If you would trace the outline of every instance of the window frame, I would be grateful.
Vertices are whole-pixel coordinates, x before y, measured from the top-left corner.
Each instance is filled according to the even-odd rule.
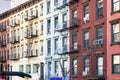
[[[103,68],[104,64],[104,59],[102,55],[98,56],[96,56],[96,68],[97,66],[96,72],[98,76],[103,76],[103,75],[104,71],[103,73],[104,67]],[[103,63],[102,61],[102,65],[97,64],[100,62],[98,62],[98,58],[101,58],[102,56]],[[100,71],[98,71],[100,66],[101,68],[102,66],[102,74],[97,73]]]
[[[72,75],[76,76],[77,74],[77,69],[78,67],[77,63],[77,59],[72,59],[72,68],[73,66],[72,71]],[[73,62],[76,61],[76,63]],[[76,72],[75,73],[75,71],[76,71]]]
[[[120,70],[119,72],[114,72],[114,65],[118,65],[120,68],[120,54],[115,54],[113,55],[112,56],[112,74],[120,74]],[[119,64],[114,64],[114,56],[115,56],[118,55],[119,57]]]
[[[112,12],[116,12],[120,11],[120,1],[119,0],[116,2],[113,1],[115,0],[112,0]],[[115,5],[118,1],[119,5],[119,10],[114,10],[114,3]]]
[[[83,33],[83,44],[84,46],[82,47],[87,48],[89,47],[89,30],[85,30]],[[85,34],[88,34],[88,39],[85,40]]]
[[[103,16],[103,0],[102,1],[102,7],[98,7],[100,6],[97,4],[101,4],[98,2],[101,0],[96,0],[96,17],[98,18]],[[102,11],[101,15],[99,12],[101,12]]]
[[[111,31],[112,29],[111,33],[112,31],[111,36],[111,42],[112,44],[116,43],[120,43],[120,37],[118,42],[117,40],[115,43],[114,35],[116,34],[120,35],[120,21],[118,21],[116,22],[111,24]],[[117,33],[113,33],[113,26],[115,25],[118,24],[119,26],[119,32]]]

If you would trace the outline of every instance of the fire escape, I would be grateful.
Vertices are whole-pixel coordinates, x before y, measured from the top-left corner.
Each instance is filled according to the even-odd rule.
[[[10,36],[9,41],[11,44],[13,46],[18,43],[20,43],[20,35],[17,35],[17,34],[13,32],[12,34],[11,32],[11,38]],[[20,20],[17,16],[16,18],[10,20],[9,24],[12,29],[13,29],[18,26],[20,25]],[[19,60],[20,58],[20,54],[17,53],[11,50],[12,51],[9,57],[10,57],[10,60]]]
[[[2,32],[5,32],[7,30],[6,27],[6,23],[1,23],[0,26],[1,37],[0,38],[0,47],[3,48],[7,46],[7,44],[6,39],[7,41],[6,35],[2,35]],[[4,54],[3,50],[0,55],[0,62],[6,62],[7,61],[7,57],[5,52]]]
[[[37,36],[38,38],[38,32],[37,27],[36,29],[34,25],[33,27],[33,20],[37,18],[38,18],[38,11],[36,10],[32,10],[28,13],[27,11],[24,17],[25,20],[29,22],[29,26],[27,27],[26,28],[25,37],[27,40],[27,47],[25,52],[25,56],[26,58],[30,58],[38,56],[38,50],[33,49],[33,41]]]

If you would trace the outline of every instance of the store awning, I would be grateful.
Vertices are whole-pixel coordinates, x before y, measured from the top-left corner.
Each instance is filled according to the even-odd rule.
[[[13,76],[17,76],[25,78],[26,77],[31,78],[31,75],[28,74],[23,72],[2,72],[1,75]]]

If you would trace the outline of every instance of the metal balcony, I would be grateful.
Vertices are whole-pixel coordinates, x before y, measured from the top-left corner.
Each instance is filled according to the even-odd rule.
[[[25,51],[25,57],[28,58],[33,57],[37,57],[38,55],[38,50],[29,50]]]
[[[10,39],[10,43],[13,44],[21,42],[20,41],[20,36],[14,36],[16,37],[11,37]]]
[[[80,27],[79,26],[79,21],[80,23],[79,19],[75,18],[71,20],[73,21],[70,23],[70,28],[68,29],[72,29]]]
[[[20,55],[17,53],[13,53],[15,54],[12,54],[8,57],[10,57],[10,60],[19,60],[20,59]]]
[[[11,27],[15,27],[15,21],[13,20],[12,19],[9,23],[10,28]]]
[[[69,22],[67,21],[64,22],[56,26],[55,31],[56,31],[60,32],[65,31],[69,29]]]
[[[62,4],[58,4],[56,8],[57,9],[61,9],[67,7],[65,6],[69,6],[69,2],[63,0],[63,3]]]
[[[38,37],[38,30],[34,29],[29,29],[31,30],[27,30],[25,33],[25,38],[29,39],[32,38]]]
[[[77,44],[79,43],[74,43],[70,48],[69,54],[70,53],[75,53],[79,52],[79,47],[81,47]]]
[[[20,25],[20,20],[16,19],[18,20],[14,21],[14,25],[16,26]]]
[[[5,54],[4,56],[0,56],[0,62],[6,62],[7,60]]]
[[[34,20],[32,19],[38,18],[38,12],[37,11],[33,11],[32,15],[30,12],[27,16],[27,14],[24,15],[24,20],[29,21],[30,20]]]

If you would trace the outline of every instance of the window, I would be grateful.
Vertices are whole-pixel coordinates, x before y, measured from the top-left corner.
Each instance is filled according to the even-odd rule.
[[[64,14],[63,15],[63,24],[62,27],[63,25],[63,29],[66,28],[67,28],[67,13],[66,13]]]
[[[43,80],[44,80],[44,63],[41,62],[40,65],[40,79]]]
[[[88,48],[89,44],[89,32],[88,31],[84,31],[84,42],[83,40],[84,44],[84,48]]]
[[[72,23],[73,25],[77,23],[77,9],[73,9],[72,14]]]
[[[18,47],[18,58],[20,54],[20,47],[18,45],[17,49]]]
[[[26,73],[31,73],[31,65],[26,65]]]
[[[54,48],[55,52],[57,52],[58,44],[58,38],[57,38],[53,41],[55,41],[54,44]]]
[[[74,59],[72,61],[73,72],[72,70],[72,75],[77,75],[77,61],[78,60]]]
[[[96,9],[97,7],[96,12],[96,16],[99,17],[103,15],[103,0],[97,0],[96,7],[97,5]]]
[[[67,36],[64,36],[63,39],[63,52],[66,52],[67,50]]]
[[[40,27],[41,25],[40,34],[41,35],[43,35],[43,22],[41,22]]]
[[[58,28],[58,16],[54,18],[54,27],[57,28]]]
[[[89,71],[89,60],[90,59],[86,58],[84,60],[84,70],[88,75]]]
[[[43,55],[43,41],[44,40],[40,41],[40,55]]]
[[[14,47],[14,54],[16,54],[16,47]]]
[[[87,4],[83,6],[83,11],[84,9],[83,13],[84,11],[83,15],[84,13],[84,19],[89,20],[89,4]]]
[[[98,27],[97,29],[96,27],[96,39],[102,39],[103,37],[103,28],[102,27]]]
[[[40,16],[44,15],[43,14],[43,4],[41,4],[40,7]]]
[[[48,62],[48,76],[50,79],[51,71],[51,62]]]
[[[39,67],[39,65],[37,64],[33,64],[33,73],[38,73]]]
[[[51,13],[50,12],[51,6],[50,5],[50,1],[48,1],[47,4],[47,14]]]
[[[21,49],[22,49],[22,53],[21,58],[25,57],[24,56],[24,46],[22,44]]]
[[[24,29],[22,27],[21,32],[21,40],[23,40],[24,36]]]
[[[19,70],[20,72],[24,72],[24,66],[23,65],[19,65]]]
[[[76,50],[78,45],[77,44],[77,34],[73,33],[72,36],[72,50]]]
[[[120,0],[112,0],[112,12],[116,12],[116,11],[120,10]]]
[[[63,60],[63,70],[64,68],[63,72],[64,70],[63,74],[66,75],[67,73],[67,66],[68,68],[67,60]]]
[[[54,6],[57,6],[58,4],[58,0],[54,0]]]
[[[49,56],[51,53],[51,40],[48,40],[47,43],[47,52]]]
[[[113,67],[112,70],[113,73],[120,73],[120,55],[113,55],[112,59],[113,57],[112,61],[113,59],[112,64],[113,62],[112,67]]]
[[[103,58],[104,57],[101,56],[97,57],[97,75],[103,75]]]
[[[120,38],[119,37],[120,34],[120,30],[119,26],[120,28],[119,22],[117,23],[112,24],[112,43],[120,42]]]
[[[57,61],[55,61],[55,70],[56,76],[58,76],[59,68],[59,62]]]
[[[35,50],[37,56],[38,54],[38,42],[36,42],[35,45]]]
[[[51,20],[49,20],[51,19],[47,20],[47,34],[50,34],[52,32],[50,31],[51,25]]]
[[[67,0],[63,0],[63,5],[67,3]]]

